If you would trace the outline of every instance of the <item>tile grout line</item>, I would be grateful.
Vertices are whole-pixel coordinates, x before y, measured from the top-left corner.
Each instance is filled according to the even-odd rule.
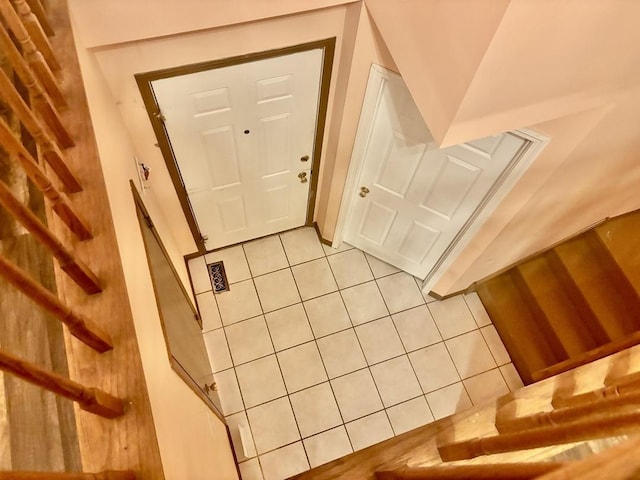
[[[415,379],[419,386],[428,408],[431,415],[435,420],[435,417],[427,399],[426,398],[426,394],[420,382],[416,372],[413,364],[408,356],[408,353],[405,347],[399,332],[393,320],[393,315],[391,312],[378,283],[377,279],[375,279],[376,286],[384,303],[386,308],[389,313],[389,318],[394,329],[400,341],[400,343],[404,351],[403,355],[407,355],[407,361],[408,361],[414,375]],[[385,409],[385,413],[387,417],[395,436],[395,431],[392,423],[389,417],[386,406]],[[418,289],[421,298],[424,303],[424,298],[420,290]],[[372,375],[375,384],[375,378],[372,373]],[[370,270],[371,268],[370,264],[369,266]],[[376,383],[376,388],[378,388],[377,385]],[[414,306],[410,308],[415,308]],[[366,254],[365,257],[366,260]],[[399,357],[393,357],[398,358]]]

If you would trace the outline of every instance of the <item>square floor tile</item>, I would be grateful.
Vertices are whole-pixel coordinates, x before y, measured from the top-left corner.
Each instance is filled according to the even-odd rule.
[[[289,266],[279,235],[274,235],[243,244],[244,249],[251,273],[254,277],[275,271]]]
[[[372,281],[340,291],[344,301],[352,323],[357,325],[379,318],[390,315],[375,281]]]
[[[408,354],[409,358],[423,390],[423,392],[427,393],[453,383],[460,381],[460,378],[445,346],[444,343],[439,343]]]
[[[477,329],[476,323],[462,296],[458,295],[442,301],[429,303],[428,307],[443,338],[446,339]]]
[[[237,283],[237,282],[251,278],[248,263],[245,256],[244,250],[241,245],[235,246],[212,252],[205,255],[206,264],[222,261],[229,284]]]
[[[510,391],[515,391],[523,387],[524,385],[520,376],[512,363],[507,363],[509,364],[504,365],[499,368]]]
[[[426,394],[426,399],[436,420],[440,419],[465,410],[471,407],[472,404],[462,382],[458,382]]]
[[[442,341],[440,334],[428,309],[425,305],[423,305],[391,315],[406,351],[410,352]]]
[[[447,340],[446,339],[445,343],[460,375],[463,379],[491,369],[497,367],[496,363],[491,354],[483,337],[479,331],[476,330]]]
[[[485,402],[496,399],[501,396],[510,392],[499,369],[496,369],[485,372],[473,377],[463,380],[463,382],[471,400],[474,405],[479,405]]]
[[[260,462],[262,466],[264,476],[264,480],[282,480],[303,472],[309,469],[309,464],[303,446],[301,442],[297,442],[260,456]]]
[[[303,300],[306,300],[336,291],[337,287],[326,258],[325,257],[292,267],[293,274],[297,285]]]
[[[288,268],[254,278],[255,283],[262,307],[265,313],[297,303],[301,301],[299,294],[290,269]]]
[[[304,227],[279,234],[281,239],[289,262],[291,266],[301,263],[319,258],[325,256],[324,251],[317,235],[315,228],[311,227]]]
[[[343,425],[333,429],[305,439],[303,442],[312,469],[313,468],[349,454],[353,452],[346,430]]]
[[[275,355],[270,356],[259,359],[237,367],[236,372],[246,409],[285,395],[286,391],[283,379]]]
[[[434,421],[434,418],[431,412],[424,396],[421,396],[397,405],[386,410],[389,419],[395,434],[396,435],[409,431]]]
[[[229,429],[234,449],[239,462],[256,456],[257,455],[249,422],[245,411],[238,412],[239,413],[225,417],[225,421]]]
[[[335,292],[330,294],[315,298],[304,302],[304,307],[307,313],[314,334],[316,338],[322,337],[351,327],[352,326],[341,296],[339,292]]]
[[[390,312],[394,313],[424,304],[425,303],[421,293],[417,287],[414,279],[411,275],[401,272],[378,279],[377,282],[385,302]]]
[[[401,355],[405,353],[404,349],[390,317],[386,317],[355,327],[355,330],[368,363],[370,365]]]
[[[321,354],[322,359],[330,379],[341,375],[355,371],[366,366],[367,364],[356,335],[354,329],[350,329],[318,339],[317,343]]]
[[[300,439],[300,437],[294,415],[288,397],[284,397],[247,410],[247,414],[251,427],[257,452],[260,454],[270,451]]]
[[[337,248],[332,248],[334,247],[329,245],[323,244],[322,246],[326,255],[328,256],[343,252],[354,248],[353,246],[345,242],[341,242],[340,246]]]
[[[423,393],[407,356],[404,355],[399,357],[380,363],[371,367],[371,372],[385,407],[389,407],[422,395]]]
[[[242,321],[229,326],[225,327],[225,331],[234,365],[238,365],[270,354],[274,352],[271,340],[264,317],[261,315],[251,319]]]
[[[346,424],[345,426],[354,449],[354,451],[357,451],[390,438],[394,435],[391,425],[387,417],[386,413],[382,411],[354,421]]]
[[[204,257],[197,257],[189,260],[187,263],[193,289],[195,294],[201,293],[213,289],[210,278],[208,274]]]
[[[226,338],[223,329],[218,329],[203,334],[205,345],[213,373],[227,369],[233,366]]]
[[[288,392],[291,393],[328,380],[317,346],[315,342],[309,342],[280,352],[277,355],[280,366]]]
[[[400,271],[399,269],[369,254],[365,254],[368,263],[375,278],[380,278]]]
[[[313,334],[304,309],[301,303],[300,303],[278,310],[272,312],[265,315],[266,320],[276,351],[278,351],[304,343],[313,339]]]
[[[347,422],[364,416],[382,409],[383,407],[374,382],[369,369],[363,369],[335,379],[331,380],[331,384],[341,413],[344,421]]]
[[[234,368],[215,373],[213,377],[217,387],[217,393],[220,400],[223,415],[228,415],[236,413],[244,409],[244,406]]]
[[[337,426],[342,424],[342,419],[336,401],[329,383],[327,382],[298,392],[291,395],[290,398],[293,409],[302,437],[305,438]]]
[[[238,464],[240,472],[241,480],[264,480],[259,462],[256,458],[254,458]]]
[[[476,322],[479,327],[483,327],[492,323],[490,318],[479,297],[476,292],[472,292],[464,295],[464,299]]]
[[[511,359],[497,331],[493,325],[489,325],[480,329],[481,332],[495,360],[498,365],[504,365],[511,362]]]
[[[355,249],[327,257],[339,288],[341,289],[373,280],[373,276],[368,264],[362,251]]]
[[[202,331],[207,332],[221,327],[222,323],[215,297],[212,291],[209,291],[196,295],[196,299],[201,319],[202,319]]]
[[[262,314],[262,310],[253,281],[247,280],[235,284],[231,286],[229,291],[217,294],[216,298],[223,324],[228,325]]]

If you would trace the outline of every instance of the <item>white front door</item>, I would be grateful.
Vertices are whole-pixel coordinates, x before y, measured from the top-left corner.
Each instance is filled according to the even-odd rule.
[[[196,222],[209,250],[304,225],[306,219],[323,56],[322,48],[152,81],[151,85],[160,110],[173,152]]]
[[[516,134],[506,133],[442,149],[437,148],[400,75],[389,73],[383,75],[382,82],[376,92],[369,121],[359,127],[358,137],[365,140],[356,152],[364,156],[350,215],[347,220],[344,240],[349,243],[407,272],[424,279],[484,200],[498,178],[527,142]]]

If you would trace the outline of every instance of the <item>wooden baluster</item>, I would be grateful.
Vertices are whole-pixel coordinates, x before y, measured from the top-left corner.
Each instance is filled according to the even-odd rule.
[[[124,405],[123,401],[99,389],[92,387],[85,387],[57,373],[43,369],[39,367],[0,350],[0,369],[20,377],[24,380],[78,403],[80,408],[91,413],[107,418],[115,418],[124,415]]]
[[[88,227],[71,206],[66,196],[57,191],[42,169],[31,155],[22,144],[14,135],[9,126],[0,118],[0,144],[7,151],[18,161],[29,177],[52,203],[52,208],[54,211],[75,235],[82,240],[90,239],[92,235]]]
[[[15,10],[22,22],[26,31],[32,40],[35,46],[42,54],[50,69],[55,71],[60,70],[61,67],[59,63],[44,31],[37,17],[32,11],[28,3],[24,0],[11,0]]]
[[[40,472],[0,471],[0,480],[136,480],[136,476],[134,472],[130,471],[108,471],[97,473],[65,472]]]
[[[33,213],[15,197],[3,181],[0,181],[0,204],[25,226],[35,237],[45,245],[59,262],[61,269],[67,273],[86,293],[91,294],[98,293],[102,291],[99,280],[91,270],[73,255]]]
[[[640,404],[640,390],[628,393],[609,398],[605,398],[593,401],[587,404],[557,409],[552,411],[542,412],[505,421],[496,422],[496,428],[501,433],[517,432],[534,428],[559,424],[574,421],[591,416],[596,416],[606,411],[611,412],[622,409],[626,407],[632,407],[637,408]]]
[[[567,397],[554,397],[552,401],[552,407],[557,408],[585,405],[591,404],[592,402],[607,398],[615,397],[624,393],[628,393],[640,390],[640,372],[638,372],[621,377],[607,386],[593,391]]]
[[[22,47],[24,57],[43,86],[57,107],[65,106],[66,102],[57,81],[42,54],[36,47],[22,21],[14,9],[9,0],[0,0],[0,14],[4,19],[18,42]]]
[[[69,169],[59,148],[52,140],[49,135],[40,125],[38,120],[19,94],[10,80],[0,68],[0,94],[11,108],[29,132],[40,146],[45,159],[62,182],[68,191],[73,192],[77,192],[82,190],[80,183]]]
[[[564,463],[556,462],[532,463],[513,463],[470,465],[442,465],[427,467],[407,467],[392,471],[384,471],[376,472],[376,479],[381,480],[459,480],[476,479],[499,480],[503,479],[514,480],[530,480],[568,465]]]
[[[47,14],[40,0],[27,0],[31,10],[36,16],[43,30],[47,36],[54,36],[54,31],[51,25]]]
[[[35,281],[24,271],[0,254],[0,275],[48,312],[67,326],[71,334],[95,350],[101,353],[112,349],[112,342],[110,336],[90,320],[74,312],[67,306],[61,303],[55,295]]]
[[[510,433],[447,444],[438,447],[442,461],[460,460],[472,458],[482,455],[514,451],[590,440],[628,434],[640,429],[640,411],[633,412],[620,412],[611,413],[605,412],[600,416],[585,419],[556,426],[538,428],[518,433]]]
[[[63,124],[59,114],[47,94],[40,85],[26,62],[12,41],[8,33],[4,28],[0,28],[0,50],[9,60],[13,68],[25,86],[29,91],[34,107],[42,117],[51,130],[60,146],[64,148],[70,147],[74,145],[73,139]]]

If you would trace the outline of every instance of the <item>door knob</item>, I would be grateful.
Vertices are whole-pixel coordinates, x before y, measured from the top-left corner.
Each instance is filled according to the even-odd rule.
[[[300,172],[298,175],[299,180],[300,178],[300,183],[304,183],[308,182],[307,176],[307,172]]]
[[[364,197],[368,196],[367,195],[370,191],[368,188],[363,186],[360,190],[359,195],[364,198]]]
[[[301,163],[302,162],[307,162],[309,159],[310,158],[309,155],[305,155],[300,158]]]

